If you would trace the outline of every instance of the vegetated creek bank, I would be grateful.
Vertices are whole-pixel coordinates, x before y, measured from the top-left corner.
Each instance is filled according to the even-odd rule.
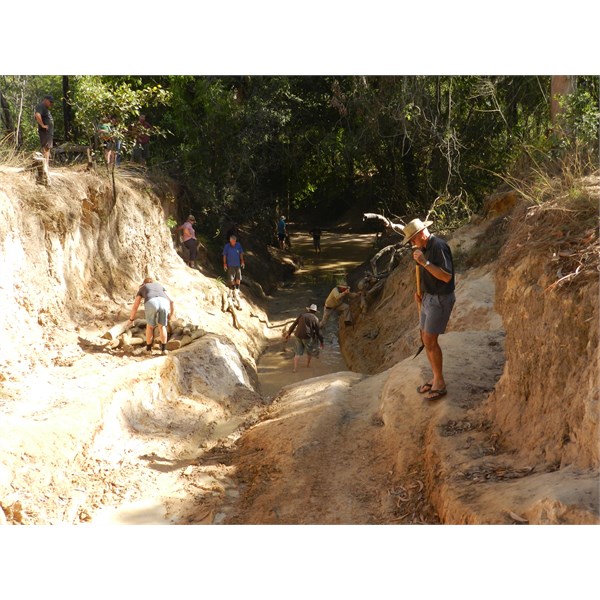
[[[285,324],[289,327],[297,316],[313,303],[317,305],[319,318],[323,318],[324,300],[338,281],[345,280],[347,274],[373,254],[373,235],[343,234],[325,234],[321,241],[322,253],[314,254],[312,236],[299,234],[292,237],[292,252],[301,257],[303,264],[293,281],[278,291],[269,304],[272,336],[268,346],[258,362],[259,392],[266,398],[272,399],[283,386],[327,374],[348,370],[340,349],[338,337],[338,314],[334,313],[323,330],[324,348],[318,358],[313,358],[307,369],[305,355],[300,358],[297,372],[293,373],[293,342],[283,340],[282,334]]]

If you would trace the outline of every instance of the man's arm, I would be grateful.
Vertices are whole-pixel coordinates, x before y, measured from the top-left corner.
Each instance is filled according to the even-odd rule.
[[[430,274],[434,277],[446,283],[450,282],[452,278],[452,274],[448,272],[442,268],[426,260],[426,259],[423,253],[419,248],[413,252],[413,259]]]
[[[129,321],[134,321],[136,315],[142,298],[140,295],[137,295],[131,310],[130,313]]]
[[[299,315],[294,322],[287,333],[285,338],[287,341],[291,335],[298,324],[301,317],[301,315]]]
[[[39,126],[44,129],[48,129],[48,126],[43,123],[43,120],[41,114],[38,112],[35,113],[35,118]]]
[[[320,345],[322,349],[324,344],[324,339],[323,337],[318,319],[317,320],[317,321],[314,327],[315,327],[315,333],[320,342]]]

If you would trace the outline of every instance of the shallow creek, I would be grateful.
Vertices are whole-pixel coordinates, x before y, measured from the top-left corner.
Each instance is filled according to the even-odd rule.
[[[374,234],[324,233],[321,239],[321,254],[315,254],[311,235],[299,233],[291,236],[293,253],[302,257],[304,265],[296,274],[293,281],[278,291],[269,304],[269,318],[272,325],[272,339],[258,363],[258,376],[261,394],[270,398],[274,397],[283,386],[310,378],[347,370],[338,342],[338,316],[335,312],[326,325],[323,332],[325,343],[319,358],[313,358],[307,369],[305,355],[300,358],[297,372],[293,373],[293,341],[285,342],[282,337],[283,325],[291,322],[312,303],[317,305],[319,319],[323,316],[324,300],[338,280],[343,280],[348,273],[373,255]]]

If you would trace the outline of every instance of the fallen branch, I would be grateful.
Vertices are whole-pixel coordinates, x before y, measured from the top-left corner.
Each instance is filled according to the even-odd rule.
[[[404,229],[404,225],[400,224],[394,223],[384,216],[380,214],[374,213],[363,213],[363,220],[373,219],[377,219],[383,222],[387,228],[392,230],[396,233],[403,234]]]

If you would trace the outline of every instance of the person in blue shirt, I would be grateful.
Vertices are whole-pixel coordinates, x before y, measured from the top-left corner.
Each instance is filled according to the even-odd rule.
[[[241,269],[245,268],[245,261],[243,248],[237,240],[237,235],[231,235],[227,244],[225,244],[223,251],[223,266],[228,275],[230,290],[230,294],[237,309],[241,309],[239,294],[239,289],[241,281]]]
[[[280,249],[284,249],[286,236],[286,226],[285,217],[281,216],[278,222],[277,226],[277,230]]]

